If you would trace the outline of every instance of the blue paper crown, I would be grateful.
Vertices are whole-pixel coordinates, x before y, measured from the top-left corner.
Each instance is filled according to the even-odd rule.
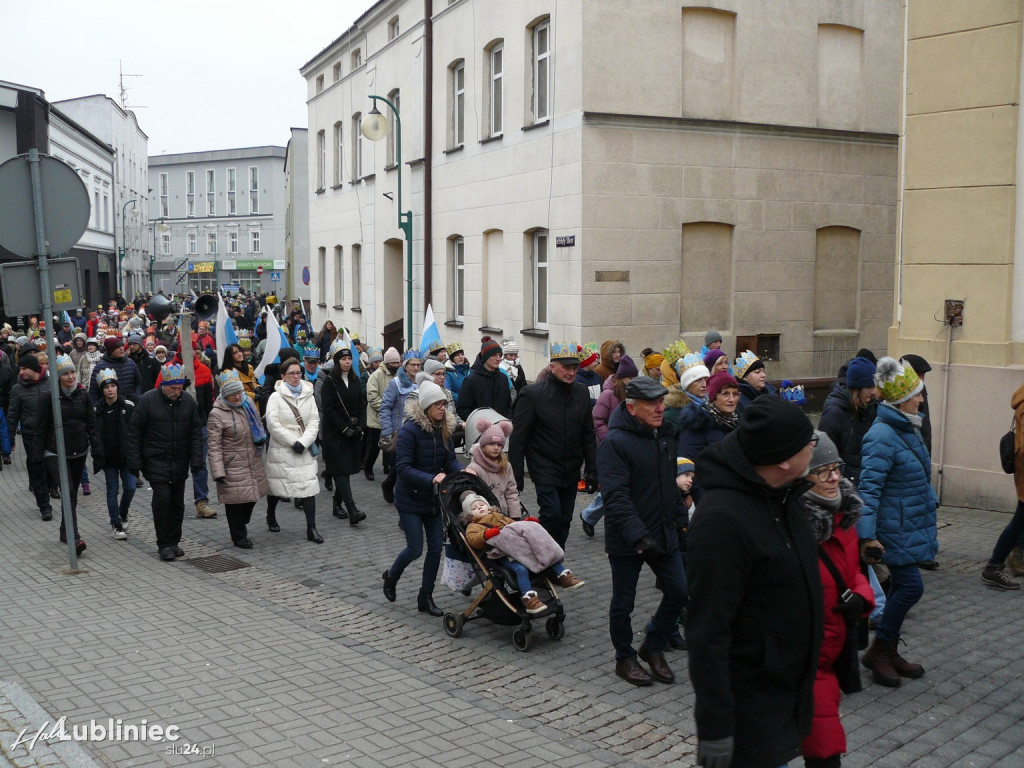
[[[580,345],[574,340],[556,342],[550,343],[550,360],[556,360],[574,358],[572,359],[580,360]]]
[[[781,382],[780,392],[780,396],[784,399],[799,405],[805,405],[807,401],[803,385],[794,385],[790,380],[785,380]]]
[[[343,338],[339,334],[332,343],[329,350],[329,355],[331,359],[342,349],[348,347]]]
[[[675,372],[681,380],[685,371],[696,366],[704,366],[703,358],[697,352],[690,352],[677,360],[674,365]]]
[[[170,363],[166,363],[161,370],[162,385],[175,384],[183,384],[186,382],[184,366],[180,364]]]
[[[237,370],[231,369],[227,369],[216,375],[216,380],[218,385],[218,389],[222,388],[227,383],[233,381],[241,381]]]
[[[118,378],[116,370],[112,368],[104,368],[97,373],[97,384],[101,389],[108,381],[118,382]]]
[[[756,354],[751,350],[747,350],[737,357],[732,367],[732,374],[737,380],[741,380],[753,363],[759,360]]]
[[[403,360],[418,359],[422,359],[419,350],[415,349],[410,349],[405,352],[403,356]]]
[[[314,346],[308,346],[303,349],[303,358],[308,359],[320,359],[320,351],[318,347]]]

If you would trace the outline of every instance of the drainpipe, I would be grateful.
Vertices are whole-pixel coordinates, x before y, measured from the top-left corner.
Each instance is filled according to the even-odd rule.
[[[432,149],[433,105],[432,88],[433,54],[432,0],[424,0],[425,26],[425,51],[424,144],[424,241],[423,245],[424,261],[424,310],[432,301]]]

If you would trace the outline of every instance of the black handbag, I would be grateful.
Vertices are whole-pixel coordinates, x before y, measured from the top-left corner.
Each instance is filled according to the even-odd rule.
[[[352,439],[356,437],[361,437],[362,433],[359,423],[359,419],[350,415],[340,393],[335,386],[334,391],[337,399],[343,410],[348,424],[341,432],[342,437],[348,439]]]
[[[858,662],[858,633],[857,629],[858,621],[846,621],[847,627],[847,636],[842,650],[833,665],[833,669],[836,674],[841,691],[848,694],[862,691],[862,684]],[[847,587],[838,570],[823,548],[819,546],[819,557],[835,581],[840,602],[845,603],[855,595]]]
[[[999,451],[1000,461],[1003,471],[1008,474],[1013,474],[1015,469],[1015,430],[1013,427],[999,439]]]

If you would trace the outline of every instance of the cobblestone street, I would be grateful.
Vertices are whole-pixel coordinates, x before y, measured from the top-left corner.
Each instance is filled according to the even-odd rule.
[[[259,503],[250,532],[256,547],[248,551],[232,548],[222,506],[216,519],[196,520],[188,491],[182,560],[162,564],[154,548],[149,485],[137,492],[126,543],[109,537],[102,479],[79,504],[80,527],[88,545],[78,575],[67,574],[67,549],[57,541],[57,521],[42,523],[30,501],[20,442],[13,463],[0,476],[3,577],[0,677],[0,761],[10,765],[211,766],[471,766],[686,766],[694,764],[693,696],[682,651],[669,657],[680,682],[638,690],[617,679],[606,624],[610,579],[601,536],[588,540],[575,525],[565,560],[588,584],[566,596],[565,638],[555,643],[537,626],[531,652],[516,652],[509,627],[472,621],[460,639],[447,638],[440,622],[415,611],[420,560],[405,573],[394,605],[381,595],[380,574],[404,543],[392,508],[383,505],[378,483],[352,477],[357,503],[370,517],[356,528],[330,517],[330,494],[318,496],[319,528],[327,542],[320,547],[306,541],[301,512],[288,504],[278,508],[282,533],[268,533]],[[865,691],[843,700],[850,749],[843,766],[1024,766],[1024,701],[1020,694],[1024,657],[1022,593],[987,590],[980,582],[980,566],[1008,517],[997,513],[942,508],[940,514],[941,568],[924,574],[926,594],[906,623],[906,655],[924,663],[928,674],[892,690],[873,685],[865,671]],[[30,735],[63,716],[70,727],[111,718],[179,727],[181,744],[196,745],[199,754],[171,754],[172,742],[51,742],[11,747],[23,728]],[[207,574],[188,561],[222,552],[252,567]],[[640,629],[657,601],[652,578],[643,576],[633,624]],[[435,596],[442,608],[462,610],[467,599],[439,584]],[[523,498],[535,510],[530,488]]]

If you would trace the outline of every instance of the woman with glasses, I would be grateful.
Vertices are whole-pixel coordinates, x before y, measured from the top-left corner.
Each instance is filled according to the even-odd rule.
[[[677,455],[696,460],[699,454],[710,445],[717,443],[736,428],[738,421],[737,407],[740,399],[739,383],[729,372],[721,371],[710,377],[706,385],[707,398],[702,402],[691,402],[682,412],[679,419],[679,431]],[[697,476],[690,491],[694,501],[699,503],[701,492]]]
[[[306,518],[307,540],[321,545],[324,541],[316,529],[315,498],[320,489],[317,460],[310,452],[318,434],[320,419],[314,397],[313,385],[303,379],[302,366],[298,359],[291,357],[281,364],[281,378],[276,384],[266,406],[266,422],[270,440],[267,458],[267,476],[270,494],[267,517],[270,530],[279,529],[276,520],[276,508],[280,499],[299,499]]]
[[[860,568],[856,524],[860,518],[862,502],[853,485],[843,474],[844,467],[835,444],[824,432],[816,431],[817,441],[806,479],[814,484],[801,498],[801,504],[819,546],[819,571],[824,602],[824,631],[814,686],[814,712],[811,731],[804,739],[801,750],[807,768],[839,768],[841,755],[846,752],[846,735],[839,718],[840,686],[835,664],[841,660],[849,632],[854,631],[856,621],[873,606],[873,592]],[[841,588],[833,570],[842,582]]]

